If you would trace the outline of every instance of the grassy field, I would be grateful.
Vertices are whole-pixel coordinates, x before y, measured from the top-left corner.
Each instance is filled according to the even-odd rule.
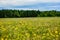
[[[40,18],[0,18],[0,40],[60,40],[60,17],[42,17]]]

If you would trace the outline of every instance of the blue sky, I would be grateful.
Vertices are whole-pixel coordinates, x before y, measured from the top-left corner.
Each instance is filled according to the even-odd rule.
[[[46,10],[56,10],[60,11],[60,0],[0,0],[0,9],[12,9],[25,10],[43,10],[41,11]]]

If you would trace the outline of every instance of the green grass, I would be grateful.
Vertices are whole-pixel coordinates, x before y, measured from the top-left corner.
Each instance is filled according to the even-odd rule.
[[[3,40],[60,40],[60,17],[40,17],[42,18],[38,17],[40,18],[0,18],[0,39]]]

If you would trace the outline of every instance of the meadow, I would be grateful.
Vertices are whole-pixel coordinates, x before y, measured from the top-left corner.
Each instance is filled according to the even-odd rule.
[[[60,40],[60,17],[38,17],[36,18],[0,18],[0,40]]]

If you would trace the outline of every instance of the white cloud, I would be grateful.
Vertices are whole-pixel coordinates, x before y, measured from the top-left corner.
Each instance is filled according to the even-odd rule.
[[[0,0],[0,4],[5,5],[9,5],[7,4],[12,5],[23,5],[32,4],[36,3],[37,0]],[[38,1],[39,1],[40,0],[38,0]]]
[[[50,7],[60,7],[59,5],[57,6],[47,6]]]
[[[37,10],[40,9],[40,10],[50,10],[50,9],[60,10],[60,9],[58,9],[60,6],[58,6],[56,5],[56,6],[54,6],[52,5],[52,6],[49,6],[50,4],[47,4],[48,5],[48,8],[43,5],[43,7],[40,7],[40,6],[36,8],[14,8],[13,6],[24,6],[24,5],[33,5],[33,4],[37,4],[37,3],[56,3],[57,2],[57,3],[60,2],[60,0],[0,0],[0,9],[20,9],[21,10],[22,9],[22,10]],[[55,5],[55,4],[54,5]]]
[[[0,0],[0,6],[14,6],[21,5],[19,6],[24,5],[30,5],[38,3],[50,2],[60,2],[60,0]]]

